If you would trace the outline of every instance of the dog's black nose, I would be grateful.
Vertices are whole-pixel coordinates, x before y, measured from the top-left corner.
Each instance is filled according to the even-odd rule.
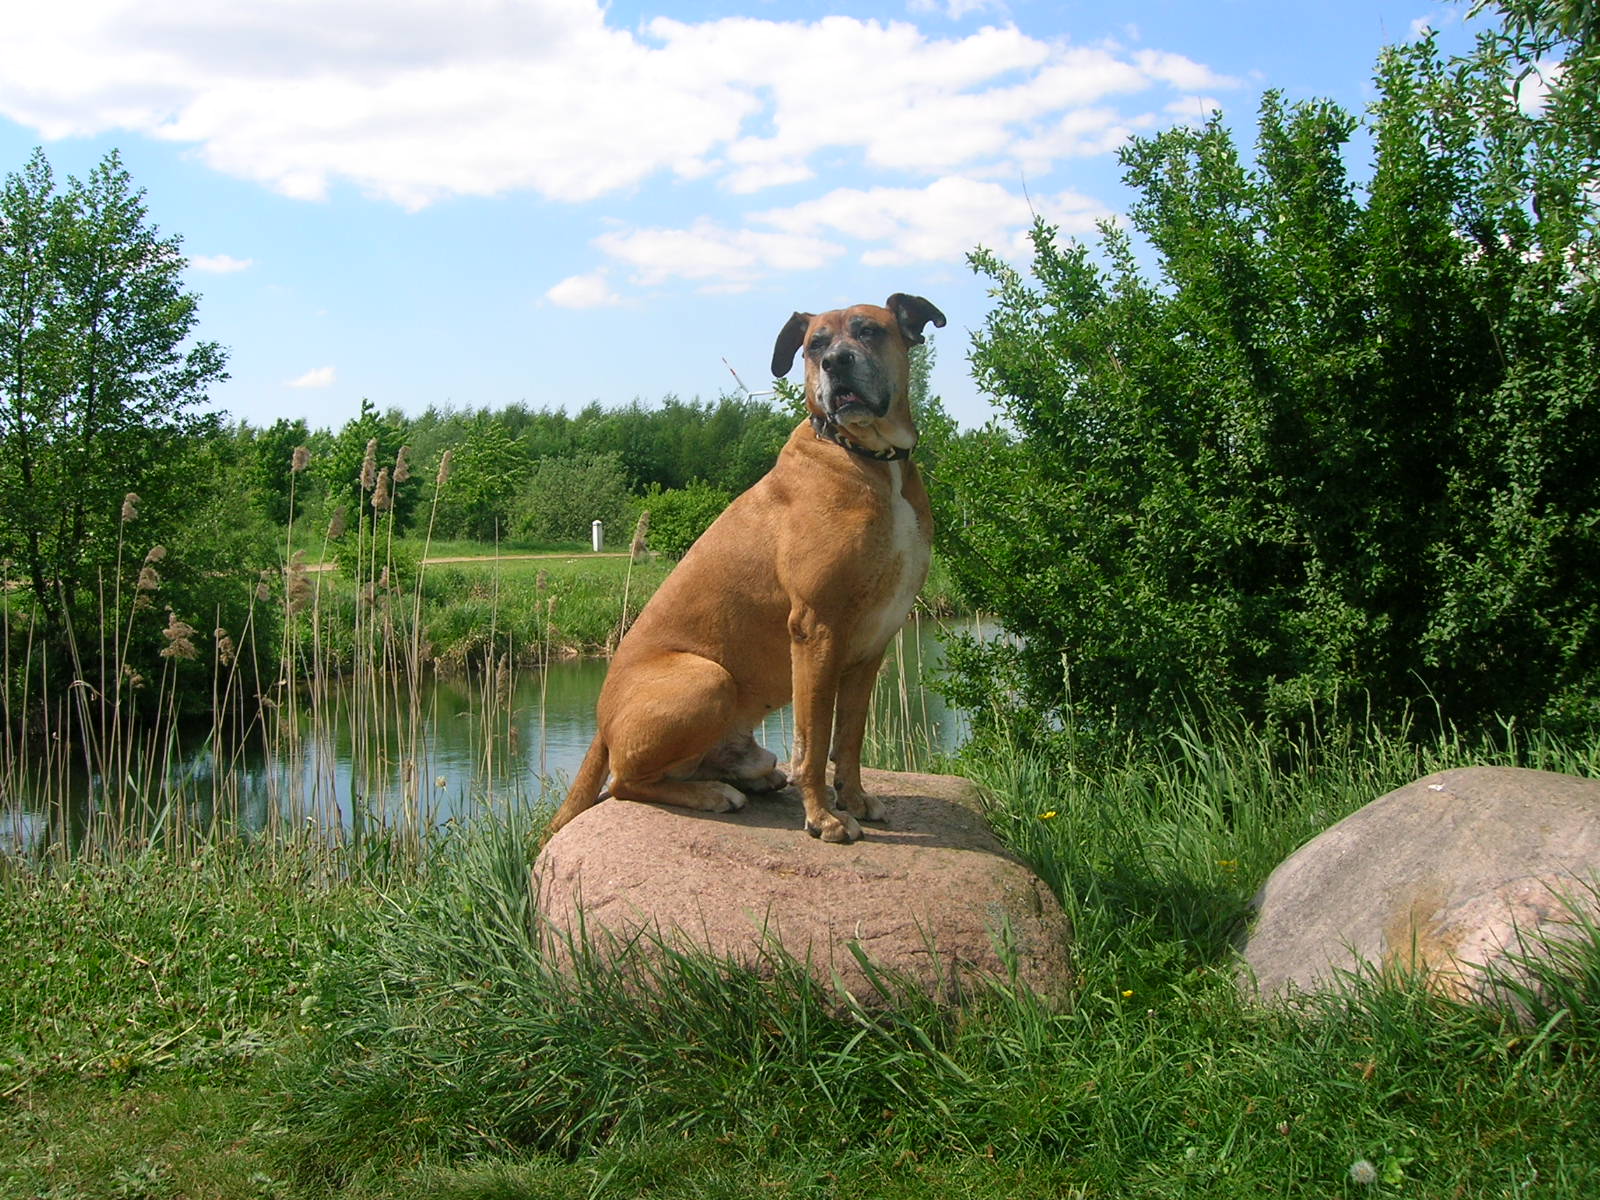
[[[821,364],[824,370],[830,373],[847,370],[853,366],[856,360],[856,353],[851,347],[844,345],[834,345],[822,357]]]

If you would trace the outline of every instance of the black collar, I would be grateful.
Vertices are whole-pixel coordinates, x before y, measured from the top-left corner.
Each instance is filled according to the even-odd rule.
[[[910,448],[894,447],[877,450],[870,449],[850,439],[841,432],[837,424],[812,414],[811,419],[816,437],[835,444],[855,455],[881,462],[900,461],[908,459],[911,453]]]

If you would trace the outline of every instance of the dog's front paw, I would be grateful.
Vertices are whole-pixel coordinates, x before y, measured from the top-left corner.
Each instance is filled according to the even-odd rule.
[[[886,819],[887,809],[882,800],[868,793],[858,785],[851,787],[841,787],[837,789],[839,807],[861,820],[878,822]]]
[[[827,812],[816,822],[810,819],[806,820],[806,830],[813,836],[830,843],[845,844],[853,843],[861,838],[862,830],[854,817],[847,813]]]

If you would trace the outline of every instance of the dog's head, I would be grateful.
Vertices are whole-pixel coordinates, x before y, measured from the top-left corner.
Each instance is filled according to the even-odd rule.
[[[788,374],[797,352],[803,350],[807,405],[815,421],[870,449],[912,449],[917,437],[908,400],[909,350],[924,341],[923,331],[929,323],[943,328],[946,317],[925,298],[896,293],[882,307],[864,304],[820,314],[794,313],[776,339],[771,367],[775,378]]]

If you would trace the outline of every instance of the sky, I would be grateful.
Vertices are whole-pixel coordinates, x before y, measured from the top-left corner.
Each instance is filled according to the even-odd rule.
[[[1130,204],[1115,154],[1124,141],[1220,110],[1248,144],[1262,91],[1364,107],[1379,49],[1432,26],[1448,49],[1466,45],[1465,4],[1426,0],[1073,0],[906,0],[885,4],[750,0],[136,0],[55,0],[11,9],[0,45],[0,175],[16,172],[41,145],[59,178],[82,177],[117,148],[161,233],[181,235],[202,336],[228,348],[230,379],[211,388],[213,406],[259,427],[283,417],[337,429],[369,400],[416,416],[430,406],[566,408],[769,390],[772,342],[790,315],[912,292],[940,306],[950,323],[935,339],[934,388],[962,426],[979,426],[997,411],[971,380],[966,356],[991,302],[965,258],[979,244],[1023,265],[1033,213],[1085,241]]]

